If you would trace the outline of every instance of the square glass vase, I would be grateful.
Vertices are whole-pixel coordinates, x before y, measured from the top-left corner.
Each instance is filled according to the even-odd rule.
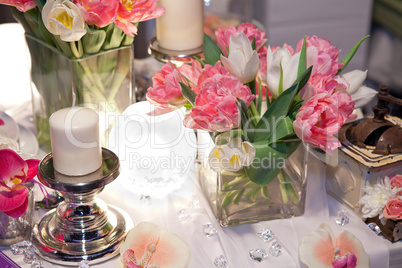
[[[296,216],[300,216],[304,215],[306,194],[306,184],[308,168],[308,152],[302,143],[298,147],[288,158],[283,161],[282,169],[276,178],[267,184],[263,186],[258,185],[252,182],[242,170],[238,172],[233,172],[225,170],[218,172],[211,169],[208,162],[208,155],[213,145],[212,140],[209,136],[199,132],[197,135],[198,148],[196,162],[198,166],[198,179],[203,193],[211,209],[220,225],[224,227],[228,226],[252,223],[263,221],[288,218]],[[208,137],[211,143],[210,146],[205,146]],[[268,164],[277,164],[272,162]]]
[[[134,91],[134,65],[133,45],[108,50],[79,59],[72,59],[62,54],[55,48],[44,42],[26,34],[25,37],[30,54],[30,66],[32,101],[33,113],[37,138],[41,149],[48,153],[51,148],[49,126],[49,118],[55,111],[72,106],[81,106],[91,108],[99,114],[102,146],[106,146],[107,136],[117,118],[135,100]]]

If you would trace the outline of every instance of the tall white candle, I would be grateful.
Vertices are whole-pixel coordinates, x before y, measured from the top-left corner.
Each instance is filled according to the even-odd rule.
[[[204,0],[160,0],[156,3],[166,9],[165,14],[160,17],[156,18],[156,35],[159,46],[166,49],[179,51],[184,50],[190,50],[202,46],[203,42],[203,8]]]
[[[101,166],[102,158],[100,143],[99,126],[99,118],[97,113],[91,109],[80,107],[72,107],[59,110],[52,114],[49,120],[51,140],[53,160],[53,165],[56,171],[65,175],[76,176],[88,174],[95,171]]]

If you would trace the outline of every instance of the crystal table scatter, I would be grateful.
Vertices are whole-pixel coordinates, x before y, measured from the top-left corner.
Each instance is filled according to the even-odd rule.
[[[203,225],[203,232],[205,236],[209,237],[215,234],[216,232],[217,234],[217,230],[216,229],[212,223],[208,223]]]
[[[274,241],[270,247],[269,250],[270,255],[272,255],[274,257],[279,257],[282,253],[282,247],[278,241]]]
[[[337,218],[335,218],[335,222],[340,226],[344,226],[349,223],[349,216],[347,214],[346,210],[341,210],[343,211],[339,211],[337,215]]]
[[[214,261],[214,264],[216,268],[228,268],[228,264],[226,259],[224,255],[219,255],[221,256],[216,257]]]
[[[272,241],[275,237],[273,232],[269,229],[266,228],[262,229],[258,234],[257,232],[257,236],[265,242],[267,243]]]
[[[266,250],[257,248],[258,249],[250,250],[249,252],[250,258],[256,261],[260,262],[268,258],[268,254],[267,254]]]
[[[34,226],[32,243],[37,253],[46,260],[57,264],[77,266],[82,260],[86,260],[91,264],[101,262],[113,257],[119,253],[119,248],[127,233],[133,226],[132,220],[125,212],[118,208],[107,204],[102,200],[98,199],[97,196],[105,186],[116,179],[119,174],[119,160],[115,154],[108,149],[102,148],[102,167],[98,170],[85,176],[70,176],[62,175],[54,170],[52,154],[45,156],[39,165],[38,174],[39,179],[44,185],[60,192],[64,199],[57,208],[46,213],[38,223]]]

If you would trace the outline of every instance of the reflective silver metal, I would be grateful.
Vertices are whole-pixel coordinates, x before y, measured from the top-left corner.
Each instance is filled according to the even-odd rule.
[[[153,57],[158,60],[162,62],[166,62],[170,61],[174,64],[177,65],[181,65],[185,63],[190,63],[192,58],[194,57],[203,58],[203,47],[201,46],[197,48],[189,50],[185,50],[179,51],[169,50],[159,46],[157,39],[155,37],[150,40],[148,48],[148,53]]]
[[[46,213],[38,223],[34,225],[32,243],[35,247],[35,251],[46,260],[58,264],[76,266],[83,260],[88,260],[90,264],[102,262],[118,254],[120,245],[127,233],[133,226],[133,222],[127,213],[116,207],[107,204],[96,196],[101,192],[106,185],[118,177],[119,173],[119,158],[111,151],[102,147],[103,162],[100,169],[90,174],[82,176],[68,176],[60,174],[54,170],[52,154],[48,154],[41,162],[38,169],[38,179],[45,185],[60,192],[64,199],[56,208]]]

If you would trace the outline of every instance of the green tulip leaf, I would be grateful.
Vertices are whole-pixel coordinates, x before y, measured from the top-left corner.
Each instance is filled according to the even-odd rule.
[[[342,61],[343,64],[344,62],[344,65],[338,70],[337,75],[339,75],[346,67],[349,63],[360,46],[364,40],[365,40],[371,36],[369,35],[367,35],[357,42],[355,45],[348,53]]]
[[[101,49],[105,41],[106,37],[106,32],[103,30],[93,30],[88,27],[87,28],[87,32],[82,38],[83,47],[86,54],[94,54],[98,53]]]
[[[213,65],[218,61],[220,60],[221,51],[219,47],[209,36],[204,33],[203,49],[204,53],[205,60],[207,64]]]
[[[102,47],[103,50],[109,50],[111,49],[120,47],[121,44],[125,34],[124,33],[122,30],[113,23],[111,24],[110,24],[106,27],[106,37]]]
[[[193,105],[195,104],[195,99],[197,95],[190,87],[185,84],[181,82],[180,83],[181,87],[183,96]]]

